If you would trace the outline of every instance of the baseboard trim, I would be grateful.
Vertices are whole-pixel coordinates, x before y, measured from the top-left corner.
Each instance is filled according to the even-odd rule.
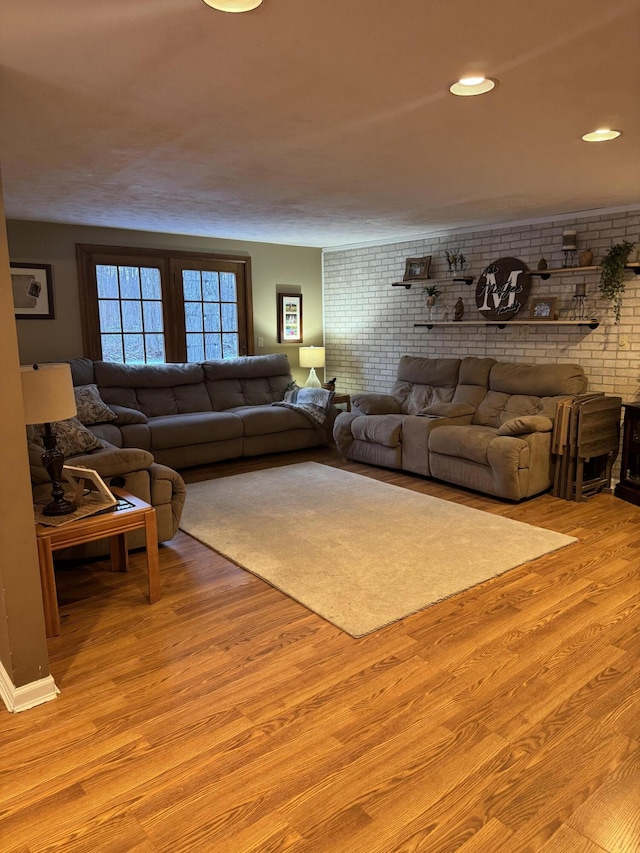
[[[60,691],[55,684],[53,677],[50,675],[45,678],[34,681],[17,688],[13,683],[2,663],[0,663],[0,696],[9,711],[15,713],[24,711],[56,698]]]

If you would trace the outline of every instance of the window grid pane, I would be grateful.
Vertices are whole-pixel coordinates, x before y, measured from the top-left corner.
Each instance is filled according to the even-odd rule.
[[[206,357],[208,360],[217,359],[222,359],[222,345],[221,336],[218,334],[206,334],[205,337],[206,349],[205,347]]]
[[[164,330],[163,275],[161,266],[137,265],[135,259],[115,258],[113,263],[94,263],[97,317],[102,356],[105,361],[131,363],[162,363],[167,355]],[[185,339],[188,361],[238,357],[240,348],[238,290],[236,273],[183,268],[182,272]],[[183,326],[180,318],[178,327]]]
[[[117,267],[113,265],[96,265],[96,278],[98,294],[98,299],[119,299],[119,291]]]
[[[131,266],[96,265],[96,276],[99,298],[99,319],[104,361],[131,363],[164,362],[165,349],[160,280],[160,271],[156,268],[142,268]]]
[[[204,351],[202,335],[194,334],[186,334],[187,352],[187,362],[198,362],[204,360]]]
[[[188,362],[239,356],[239,346],[236,278],[235,274],[183,269],[183,292],[185,311],[185,322],[187,337],[187,358]],[[221,332],[230,333],[223,336]]]

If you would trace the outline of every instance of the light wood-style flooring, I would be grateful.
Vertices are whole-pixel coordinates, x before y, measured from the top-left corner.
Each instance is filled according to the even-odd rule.
[[[639,853],[640,842],[640,509],[604,493],[578,505],[546,495],[516,506],[415,477],[343,462],[332,447],[314,451],[217,465],[185,474],[190,481],[313,459],[418,491],[576,536],[580,541],[357,641],[183,533],[160,549],[163,598],[152,607],[147,603],[144,554],[132,554],[129,576],[111,574],[107,561],[58,567],[62,636],[49,641],[51,669],[62,694],[54,701],[17,715],[0,710],[0,852],[5,853],[349,853],[604,853]],[[304,548],[303,532],[286,546]]]

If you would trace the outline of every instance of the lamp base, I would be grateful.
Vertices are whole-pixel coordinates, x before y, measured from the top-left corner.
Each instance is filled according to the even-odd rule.
[[[305,383],[305,387],[311,387],[320,388],[321,384],[315,372],[315,368],[311,367],[309,375]]]
[[[42,514],[46,516],[59,516],[68,514],[74,511],[78,507],[75,503],[70,501],[63,497],[58,500],[54,498],[47,506],[42,509]]]
[[[55,433],[50,424],[45,423],[45,433],[43,439],[45,450],[42,456],[42,463],[51,481],[52,487],[52,500],[41,512],[46,516],[59,516],[71,513],[76,509],[77,504],[65,497],[61,481],[64,462],[64,455],[58,447]]]

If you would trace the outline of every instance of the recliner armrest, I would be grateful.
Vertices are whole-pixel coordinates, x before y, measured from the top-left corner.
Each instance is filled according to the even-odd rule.
[[[497,435],[502,436],[514,436],[523,435],[536,432],[550,432],[553,428],[553,422],[549,417],[538,415],[532,415],[530,416],[522,416],[513,418],[507,421],[498,428]]]

